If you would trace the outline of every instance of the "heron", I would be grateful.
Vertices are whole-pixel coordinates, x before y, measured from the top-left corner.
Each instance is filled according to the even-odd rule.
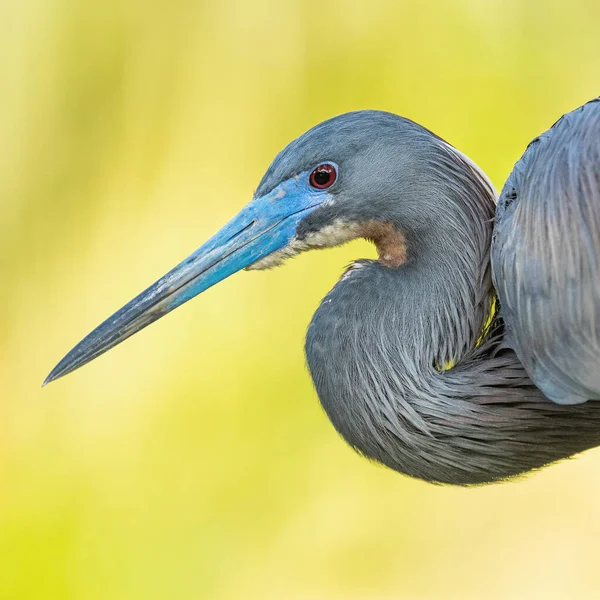
[[[475,485],[510,479],[600,445],[600,281],[600,96],[567,114],[529,144],[498,195],[488,177],[473,161],[440,137],[411,120],[387,112],[367,110],[346,113],[320,123],[290,143],[273,159],[250,202],[223,228],[186,259],[97,327],[64,357],[46,379],[44,385],[80,367],[238,270],[269,269],[302,252],[341,245],[358,237],[372,241],[378,258],[352,262],[318,307],[306,332],[305,351],[308,368],[321,404],[336,430],[360,455],[409,476],[438,484]]]

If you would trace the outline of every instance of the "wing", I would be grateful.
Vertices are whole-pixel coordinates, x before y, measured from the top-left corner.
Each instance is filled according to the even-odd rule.
[[[559,404],[575,404],[591,399],[600,399],[600,97],[561,118],[552,128],[531,142],[506,182],[498,202],[492,246],[492,266],[494,279],[506,328],[507,344],[513,347],[537,387],[550,399]]]

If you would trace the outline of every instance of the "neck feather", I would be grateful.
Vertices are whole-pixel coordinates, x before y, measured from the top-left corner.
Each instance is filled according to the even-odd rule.
[[[490,331],[480,339],[495,295],[491,281],[489,259],[495,195],[482,176],[459,155],[448,149],[446,168],[431,175],[440,199],[434,227],[424,237],[402,232],[407,241],[405,262],[395,269],[379,261],[362,260],[354,263],[320,305],[308,329],[306,344],[307,360],[319,398],[337,430],[357,451],[398,471],[430,481],[458,484],[477,484],[510,477],[544,465],[600,443],[600,409],[592,403],[566,407],[553,404],[534,387],[513,352],[503,347],[501,336]],[[496,319],[492,331],[501,330],[501,323]],[[451,363],[454,367],[446,371],[438,367]]]

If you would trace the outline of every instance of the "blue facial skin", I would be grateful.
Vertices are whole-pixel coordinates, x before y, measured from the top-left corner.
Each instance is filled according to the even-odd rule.
[[[64,357],[45,380],[44,385],[75,370],[100,355],[166,314],[225,278],[289,244],[295,235],[298,222],[332,196],[328,190],[318,190],[309,185],[309,170],[284,181],[267,194],[253,199],[227,224],[201,247],[173,269],[110,317],[87,336]]]

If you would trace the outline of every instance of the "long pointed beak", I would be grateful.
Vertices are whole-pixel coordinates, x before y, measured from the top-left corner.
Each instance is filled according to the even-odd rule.
[[[296,177],[285,181],[266,195],[256,198],[243,208],[241,212],[195,252],[106,320],[79,343],[61,360],[44,381],[44,385],[65,375],[84,365],[218,282],[288,244],[295,234],[297,225],[302,218],[317,207],[325,198],[312,193],[299,182],[303,179]]]

